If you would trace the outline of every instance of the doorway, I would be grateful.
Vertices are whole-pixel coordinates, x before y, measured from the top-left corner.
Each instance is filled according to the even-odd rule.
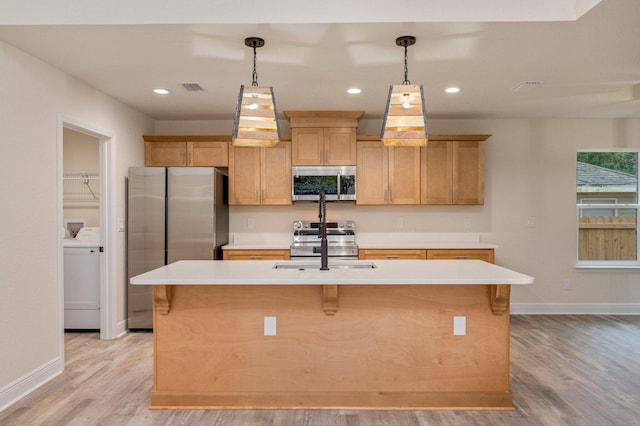
[[[64,318],[65,314],[64,285],[64,264],[63,241],[68,232],[72,232],[74,224],[69,225],[74,219],[82,225],[89,227],[99,228],[98,244],[99,248],[98,262],[99,276],[99,322],[100,338],[104,340],[117,338],[117,331],[115,310],[116,290],[114,282],[115,236],[113,235],[115,228],[113,221],[115,182],[114,168],[115,138],[108,132],[91,125],[60,115],[58,119],[57,151],[58,199],[57,216],[61,229],[58,240],[58,259],[59,271],[58,278],[60,341],[61,353],[64,353]],[[67,190],[67,200],[65,200],[65,189],[69,189],[69,183],[65,186],[65,165],[82,163],[87,164],[87,170],[71,171],[67,172],[80,174],[75,193],[70,194]],[[64,142],[80,147],[84,153],[75,152],[76,159],[65,159]],[[75,199],[73,203],[66,202],[70,197]],[[70,217],[71,212],[77,217]],[[98,169],[92,171],[89,167]],[[91,157],[97,154],[97,158]]]
[[[99,138],[65,127],[63,131],[63,222],[65,236],[63,240],[64,276],[64,331],[76,330],[87,331],[100,329],[100,259],[101,255],[100,216],[100,173]]]

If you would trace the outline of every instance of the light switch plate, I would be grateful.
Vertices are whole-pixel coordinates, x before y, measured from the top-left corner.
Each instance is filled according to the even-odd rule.
[[[453,321],[453,335],[456,336],[462,336],[466,335],[466,316],[454,316]]]
[[[276,317],[264,317],[264,336],[276,336]]]

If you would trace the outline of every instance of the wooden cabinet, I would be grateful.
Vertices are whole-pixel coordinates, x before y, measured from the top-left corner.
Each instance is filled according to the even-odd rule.
[[[356,165],[356,128],[292,128],[292,165],[296,166],[301,165]]]
[[[356,130],[359,120],[363,113],[362,111],[284,111],[291,124],[292,156],[292,165],[297,166],[331,165],[342,166],[356,164]]]
[[[402,204],[406,205],[415,204],[420,204],[420,147],[389,147],[385,146],[379,141],[358,141],[357,146],[357,204]]]
[[[484,141],[490,136],[486,135],[468,135],[469,140],[430,140],[427,146],[421,148],[421,204],[484,204]]]
[[[186,142],[168,142],[164,143],[156,142],[145,142],[145,166],[186,166]]]
[[[192,166],[228,167],[228,158],[229,142],[187,142],[187,156],[188,160],[187,165]]]
[[[292,203],[291,186],[291,142],[281,141],[276,146],[269,148],[245,147],[234,147],[230,150],[229,159],[229,204],[234,205],[288,205]]]
[[[495,253],[493,249],[430,249],[426,251],[426,258],[429,260],[439,260],[462,259],[476,259],[485,261],[491,263],[495,263]]]
[[[228,154],[230,137],[226,136],[144,136],[145,144],[145,166],[195,166],[228,167]]]
[[[418,249],[359,249],[359,260],[399,260],[403,259],[416,260],[422,260],[426,259],[426,250]]]
[[[290,250],[223,250],[223,260],[290,260]]]

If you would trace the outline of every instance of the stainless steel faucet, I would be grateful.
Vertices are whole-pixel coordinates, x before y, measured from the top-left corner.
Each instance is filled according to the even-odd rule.
[[[321,244],[319,248],[315,246],[314,251],[315,253],[320,252],[321,258],[321,265],[320,270],[329,270],[328,263],[328,244],[327,237],[326,214],[326,195],[323,189],[319,194],[319,215],[318,213],[319,222],[318,229],[319,233],[319,237],[321,240]]]

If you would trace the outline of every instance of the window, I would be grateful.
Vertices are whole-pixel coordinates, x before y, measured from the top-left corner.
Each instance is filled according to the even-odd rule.
[[[638,152],[626,151],[603,151],[599,152],[577,152],[577,178],[576,193],[578,228],[578,266],[593,267],[640,267],[638,256],[638,200]]]

